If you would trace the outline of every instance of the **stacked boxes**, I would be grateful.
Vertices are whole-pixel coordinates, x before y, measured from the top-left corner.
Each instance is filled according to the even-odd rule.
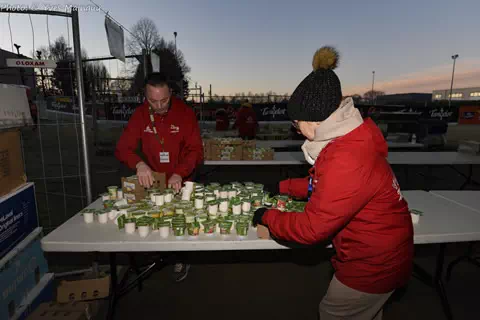
[[[234,160],[238,161],[243,160],[273,160],[274,152],[272,148],[256,148],[256,140],[243,140],[239,138],[216,138],[214,139],[208,139],[204,140],[204,156],[205,160],[221,161],[222,160]]]

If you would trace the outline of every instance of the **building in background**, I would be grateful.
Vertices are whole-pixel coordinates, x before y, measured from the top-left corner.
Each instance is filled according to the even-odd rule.
[[[26,56],[20,55],[20,56],[15,53],[0,49],[0,83],[9,84],[21,85],[25,85],[33,89],[35,88],[36,79],[35,78],[34,68],[19,68],[7,67],[6,63],[6,59],[13,58],[28,59],[32,59]]]
[[[426,93],[403,93],[399,94],[390,94],[378,96],[377,95],[376,102],[377,105],[404,105],[413,104],[426,104],[432,101],[432,94]]]
[[[452,94],[451,101],[457,100],[462,101],[471,101],[480,100],[480,87],[472,87],[470,88],[457,88],[452,90]],[[432,101],[445,100],[449,100],[450,96],[450,89],[443,90],[434,90],[432,94]]]

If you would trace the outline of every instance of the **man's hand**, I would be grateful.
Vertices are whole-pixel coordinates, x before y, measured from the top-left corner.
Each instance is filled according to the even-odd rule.
[[[146,188],[150,188],[153,184],[154,180],[153,176],[152,171],[149,166],[145,163],[144,162],[140,162],[136,165],[137,171],[137,175],[140,185]]]
[[[173,188],[176,192],[179,192],[182,186],[182,178],[181,176],[177,174],[173,174],[168,181],[168,186],[169,188]]]

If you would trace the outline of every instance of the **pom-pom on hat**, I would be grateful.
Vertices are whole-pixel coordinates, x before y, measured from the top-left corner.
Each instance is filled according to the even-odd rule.
[[[318,122],[327,119],[340,105],[342,98],[341,84],[339,79],[333,70],[339,65],[339,53],[334,47],[326,46],[317,50],[313,57],[312,64],[313,70],[298,86],[293,93],[289,101],[287,108],[289,117],[293,120]]]

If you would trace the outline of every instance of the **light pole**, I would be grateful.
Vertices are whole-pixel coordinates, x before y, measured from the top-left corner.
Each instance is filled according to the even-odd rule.
[[[40,68],[41,78],[42,87],[43,91],[44,97],[46,97],[45,83],[45,79],[43,71],[43,68]],[[38,61],[39,60],[41,60],[42,52],[38,50],[36,52]]]
[[[174,35],[175,51],[175,56],[177,56],[177,41],[176,41],[178,33],[176,31],[173,33]]]
[[[374,102],[374,87],[375,75],[375,71],[372,71],[372,89],[371,93],[372,97],[372,105]]]
[[[453,55],[452,54],[453,64],[453,68],[452,72],[451,85],[449,99],[449,107],[451,106],[451,102],[453,86],[454,77],[455,67],[456,59],[460,56],[457,54]]]
[[[22,85],[25,85],[24,73],[24,69],[22,67],[20,70],[20,74]],[[17,54],[18,58],[21,58],[20,52],[19,50],[21,47],[22,46],[15,43],[14,45],[17,51]]]

